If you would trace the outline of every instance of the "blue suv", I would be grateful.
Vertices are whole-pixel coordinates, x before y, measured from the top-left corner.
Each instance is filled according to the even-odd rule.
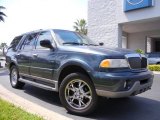
[[[13,88],[22,88],[26,83],[34,86],[53,91],[59,92],[59,95],[61,102],[68,111],[75,114],[80,115],[85,115],[91,113],[95,109],[97,104],[98,96],[103,96],[109,98],[115,98],[126,97],[139,94],[148,90],[151,88],[153,80],[153,73],[147,69],[147,59],[144,55],[136,53],[132,51],[124,49],[114,48],[107,48],[99,45],[95,43],[86,36],[79,33],[65,30],[53,29],[48,30],[40,30],[34,31],[20,35],[14,38],[6,54],[6,64],[10,72],[10,83]]]

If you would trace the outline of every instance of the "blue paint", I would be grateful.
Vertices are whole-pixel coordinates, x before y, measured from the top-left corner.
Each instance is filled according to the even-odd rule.
[[[125,12],[138,9],[149,7],[153,6],[153,0],[124,0],[124,10]]]

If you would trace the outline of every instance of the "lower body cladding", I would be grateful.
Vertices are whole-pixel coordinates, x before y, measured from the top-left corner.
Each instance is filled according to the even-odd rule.
[[[119,98],[126,97],[139,94],[148,90],[152,88],[151,87],[153,83],[153,73],[149,71],[144,71],[146,72],[134,72],[112,73],[108,73],[100,72],[96,74],[95,73],[96,78],[95,83],[96,91],[97,95],[109,98]]]

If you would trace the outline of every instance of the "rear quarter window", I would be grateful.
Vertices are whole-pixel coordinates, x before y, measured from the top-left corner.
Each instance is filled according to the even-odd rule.
[[[9,49],[11,48],[15,50],[16,50],[19,43],[23,36],[17,36],[19,37],[15,37],[11,43]]]

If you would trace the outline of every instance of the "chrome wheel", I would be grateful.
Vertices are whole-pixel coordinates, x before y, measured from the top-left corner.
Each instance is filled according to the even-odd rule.
[[[70,81],[67,85],[65,89],[65,98],[68,104],[73,108],[79,110],[87,108],[90,104],[92,99],[92,93],[91,89],[88,84],[84,81],[79,79],[75,79],[75,80]]]
[[[18,76],[17,75],[17,70],[15,69],[13,69],[11,73],[11,81],[13,86],[15,86],[17,83]]]

